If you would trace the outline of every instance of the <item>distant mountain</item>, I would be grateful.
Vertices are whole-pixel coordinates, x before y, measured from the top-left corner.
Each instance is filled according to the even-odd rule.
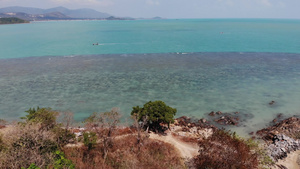
[[[35,14],[43,14],[44,9],[34,8],[28,7],[24,7],[14,6],[12,7],[0,8],[0,13],[20,13]]]
[[[96,11],[97,10],[89,9],[85,8],[72,10],[67,8],[61,7],[52,8],[48,9],[42,9],[38,8],[24,7],[15,6],[13,7],[0,8],[0,13],[4,14],[7,13],[25,13],[33,16],[33,18],[39,18],[38,15],[43,15],[45,16],[54,15],[58,16],[58,19],[62,18],[77,19],[102,19],[110,17],[111,15],[104,13]],[[46,17],[42,17],[40,18],[44,18]],[[55,19],[55,17],[52,18]]]
[[[71,18],[59,12],[55,12],[43,14],[29,14],[21,12],[13,13],[14,12],[11,12],[7,13],[0,13],[0,18],[9,18],[13,17],[18,18],[29,21],[34,20],[62,20],[71,19]]]
[[[112,16],[106,13],[99,12],[95,10],[86,8],[72,10],[62,7],[56,7],[58,8],[53,8],[45,10],[46,13],[53,12],[60,12],[72,18],[107,18]]]

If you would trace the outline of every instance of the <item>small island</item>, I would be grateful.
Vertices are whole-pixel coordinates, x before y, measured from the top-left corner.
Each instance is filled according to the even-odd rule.
[[[19,18],[13,17],[9,17],[11,18],[0,18],[0,24],[17,24],[24,23],[28,23],[30,22]]]

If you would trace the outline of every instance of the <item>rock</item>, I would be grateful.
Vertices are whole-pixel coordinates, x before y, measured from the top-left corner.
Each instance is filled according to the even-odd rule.
[[[287,136],[283,134],[277,134],[279,135],[274,135],[273,139],[273,143],[268,145],[267,149],[269,152],[271,158],[276,161],[279,159],[282,159],[286,157],[288,153],[292,152],[290,151],[295,151],[300,149],[300,144],[299,140],[296,140]]]
[[[178,123],[178,125],[183,126],[187,126],[188,124],[189,122],[190,124],[190,118],[186,117],[188,116],[183,116],[181,117],[180,117],[176,119]]]
[[[184,132],[190,132],[189,128],[187,127],[183,127],[182,130]]]
[[[206,123],[207,121],[207,120],[203,118],[198,121],[200,123]]]
[[[220,127],[221,129],[222,127],[218,125],[223,125],[240,126],[244,125],[242,123],[247,121],[249,119],[253,118],[253,116],[252,114],[248,114],[241,112],[236,111],[231,113],[226,113],[228,112],[223,113],[220,111],[215,112],[211,111],[213,112],[209,113],[207,118],[211,120],[212,120],[213,124],[215,121],[215,125]]]
[[[282,122],[277,123],[272,126],[257,131],[256,133],[260,136],[266,141],[273,142],[273,136],[278,134],[279,133],[280,133],[292,138],[297,138],[299,134],[300,124],[300,119],[296,117],[290,117],[290,118],[280,121]],[[281,115],[279,115],[276,117],[281,117]],[[271,137],[270,135],[271,133]]]
[[[213,111],[209,113],[209,116],[215,116],[215,112]]]
[[[176,118],[174,121],[174,125],[178,125],[179,124]]]
[[[289,118],[281,121],[267,128],[262,129],[256,132],[257,135],[261,136],[262,139],[266,142],[267,146],[268,153],[273,160],[276,161],[279,159],[282,159],[286,157],[288,153],[292,152],[300,149],[300,141],[297,136],[298,133],[299,135],[300,123],[300,119],[295,117],[291,117]],[[282,114],[278,114],[276,118],[281,118]]]
[[[213,133],[213,129],[209,128],[211,129],[207,129],[206,127],[206,129],[198,130],[198,134],[204,138],[206,139],[206,138],[210,137]]]
[[[272,100],[273,101],[269,102],[269,105],[272,105],[276,102]]]
[[[197,127],[193,127],[189,129],[189,133],[190,132],[193,134],[197,134],[198,132],[198,131]]]
[[[238,123],[238,118],[233,117],[228,115],[224,115],[226,116],[223,116],[215,120],[218,124],[223,125],[237,125]]]
[[[170,129],[175,132],[180,131],[182,131],[182,127],[180,126],[175,126]]]
[[[221,115],[223,113],[221,111],[217,111],[216,113],[217,115]]]

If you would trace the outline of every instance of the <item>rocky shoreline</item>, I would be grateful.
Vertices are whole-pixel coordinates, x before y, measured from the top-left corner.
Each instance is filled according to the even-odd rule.
[[[282,115],[278,115],[275,119],[270,122],[270,126],[248,134],[254,139],[262,142],[263,147],[265,147],[268,156],[275,162],[281,159],[285,159],[289,153],[300,150],[300,118],[296,117],[296,116],[285,119]],[[187,137],[194,141],[204,138],[208,137],[217,130],[221,128],[213,124],[226,125],[232,125],[237,126],[240,122],[241,118],[239,117],[240,113],[232,113],[212,112],[207,115],[213,117],[208,120],[203,118],[198,120],[184,116],[175,119],[175,123],[171,126],[171,130],[179,137]],[[285,168],[283,165],[277,166],[280,168]]]
[[[275,119],[270,122],[268,127],[258,130],[258,131],[249,133],[249,136],[253,139],[261,142],[261,146],[265,149],[268,156],[275,162],[279,161],[286,158],[288,154],[300,150],[300,120],[299,116],[295,116],[286,118],[280,113]],[[174,120],[174,123],[170,125],[170,130],[166,130],[165,132],[169,132],[173,136],[178,138],[185,142],[189,142],[195,144],[199,143],[199,141],[206,139],[214,134],[214,132],[221,130],[225,126],[237,126],[242,125],[244,120],[247,115],[239,112],[227,113],[223,113],[220,111],[207,113],[207,118],[196,119],[185,116],[180,117]],[[278,168],[286,169],[285,165],[280,164],[276,164]],[[81,133],[81,129],[76,129],[79,131],[73,130],[72,131],[74,134]],[[5,128],[5,125],[0,125],[0,128]],[[300,153],[297,160],[300,161]],[[298,165],[300,169],[300,166],[299,162]]]
[[[276,123],[273,125],[267,128],[262,129],[256,132],[256,135],[260,136],[261,139],[265,141],[270,157],[275,161],[277,161],[286,157],[288,153],[295,151],[300,149],[300,119],[296,117],[291,117]]]

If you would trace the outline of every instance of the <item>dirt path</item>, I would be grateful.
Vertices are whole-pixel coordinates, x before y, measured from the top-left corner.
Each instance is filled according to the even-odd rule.
[[[150,134],[150,138],[155,139],[168,143],[172,145],[176,148],[177,148],[179,152],[183,158],[192,158],[198,154],[198,148],[197,144],[187,143],[180,140],[176,138],[169,133],[165,136],[162,136],[152,133]]]
[[[298,163],[297,162],[298,159],[300,155],[300,150],[293,152],[289,154],[288,153],[288,157],[282,160],[280,160],[275,164],[283,165],[287,167],[289,169],[300,169],[300,167]]]

